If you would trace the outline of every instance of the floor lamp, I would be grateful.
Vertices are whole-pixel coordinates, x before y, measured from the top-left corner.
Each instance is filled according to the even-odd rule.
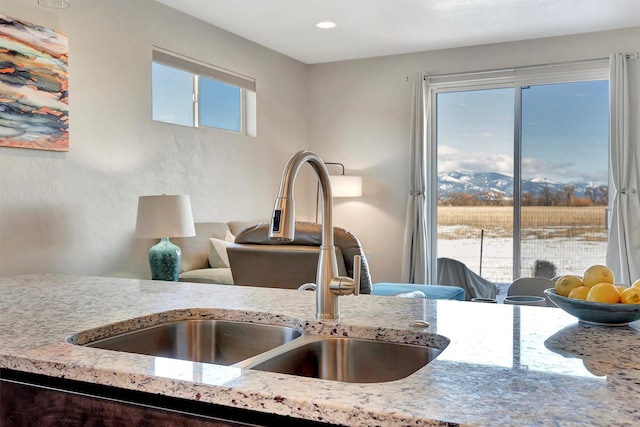
[[[327,165],[341,166],[341,175],[329,175],[333,198],[356,197],[362,197],[362,176],[345,175],[345,166],[341,163],[329,162],[323,162]],[[317,185],[316,204],[316,216],[315,221],[318,222],[319,198],[319,184]]]
[[[156,195],[154,196],[143,196],[139,197],[135,237],[140,238],[161,238],[160,242],[149,249],[149,262],[152,279],[156,280],[177,281],[179,276],[182,253],[180,248],[168,239],[172,237],[196,236],[189,195]]]

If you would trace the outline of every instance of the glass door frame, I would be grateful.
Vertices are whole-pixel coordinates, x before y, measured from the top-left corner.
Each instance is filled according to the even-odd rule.
[[[429,220],[427,234],[427,245],[432,248],[429,269],[428,283],[437,283],[437,218],[437,204],[438,200],[437,181],[438,164],[437,117],[437,95],[441,93],[504,88],[514,88],[514,194],[521,194],[522,142],[522,89],[533,85],[567,83],[594,80],[609,80],[608,58],[600,59],[508,69],[456,74],[429,76],[425,77],[423,90],[425,97],[430,103],[425,120],[427,124],[426,152],[430,153],[425,162],[427,182],[427,207]],[[521,269],[521,197],[514,197],[513,207],[514,211],[513,238],[513,279],[520,277]]]

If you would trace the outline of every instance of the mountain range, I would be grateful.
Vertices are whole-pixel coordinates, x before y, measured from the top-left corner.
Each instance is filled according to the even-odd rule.
[[[458,171],[438,174],[438,190],[441,195],[445,197],[456,193],[475,194],[487,192],[499,193],[506,197],[510,197],[513,193],[513,177],[495,172],[481,172],[477,173]],[[549,188],[554,195],[557,191],[564,191],[565,185],[571,185],[574,189],[573,197],[587,197],[586,192],[587,188],[599,187],[600,184],[589,183],[585,182],[571,183],[563,183],[541,178],[536,178],[529,180],[522,180],[521,189],[523,193],[531,193],[537,196],[543,193],[544,188]]]

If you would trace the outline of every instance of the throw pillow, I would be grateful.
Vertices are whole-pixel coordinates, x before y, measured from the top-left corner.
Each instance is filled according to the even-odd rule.
[[[224,240],[215,238],[210,238],[211,246],[209,253],[209,263],[212,268],[229,268],[230,265],[226,248],[231,243],[235,240],[235,236],[227,229]]]

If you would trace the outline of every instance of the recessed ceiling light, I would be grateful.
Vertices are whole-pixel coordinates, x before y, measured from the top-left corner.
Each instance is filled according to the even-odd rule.
[[[69,7],[70,0],[38,0],[39,5],[44,7],[56,9],[60,9]]]
[[[336,23],[328,21],[324,21],[322,22],[318,22],[316,25],[317,28],[322,29],[332,29],[336,27],[337,25]]]

